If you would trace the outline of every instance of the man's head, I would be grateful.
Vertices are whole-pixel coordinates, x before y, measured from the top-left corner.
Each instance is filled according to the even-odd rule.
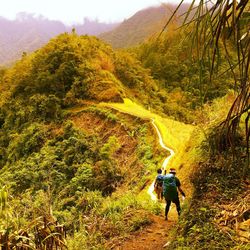
[[[170,173],[175,175],[176,173],[176,169],[174,168],[170,168],[169,174]]]
[[[157,172],[159,174],[163,173],[162,172],[162,169],[158,169]]]

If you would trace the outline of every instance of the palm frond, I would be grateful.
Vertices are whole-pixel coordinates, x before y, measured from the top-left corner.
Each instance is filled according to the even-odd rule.
[[[239,125],[242,115],[246,113],[245,123],[247,151],[248,164],[249,162],[249,114],[250,106],[249,95],[250,89],[249,76],[250,54],[250,5],[249,0],[226,0],[206,1],[202,0],[198,2],[193,0],[190,5],[189,9],[184,14],[184,21],[181,27],[183,30],[190,26],[193,31],[189,35],[192,40],[193,48],[197,60],[200,65],[200,75],[202,78],[202,68],[205,61],[209,66],[209,71],[211,82],[214,74],[218,70],[221,54],[220,50],[224,49],[229,68],[234,77],[235,84],[238,94],[228,113],[226,120],[221,125],[221,130],[226,130],[228,146],[234,151],[234,137]],[[234,47],[237,53],[237,64],[232,60],[230,54],[230,47]],[[175,14],[183,3],[182,0],[164,27],[161,33],[166,29]],[[202,86],[202,81],[199,82]]]

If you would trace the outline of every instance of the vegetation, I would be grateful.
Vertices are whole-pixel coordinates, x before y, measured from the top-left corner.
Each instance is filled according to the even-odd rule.
[[[210,102],[214,99],[226,95],[229,89],[234,89],[233,76],[230,72],[223,74],[228,68],[227,61],[223,55],[219,61],[220,71],[217,71],[217,77],[214,77],[213,82],[210,81],[209,68],[209,58],[203,59],[206,60],[200,69],[200,64],[192,50],[192,42],[185,37],[189,31],[175,30],[177,25],[173,24],[168,28],[168,32],[164,33],[159,37],[157,36],[145,43],[134,49],[138,59],[142,62],[145,67],[151,70],[153,78],[158,81],[161,90],[157,94],[161,102],[162,112],[179,120],[190,123],[195,122],[196,112],[198,110],[206,103]],[[232,57],[236,60],[236,53],[232,53]],[[194,54],[193,57],[189,55]]]
[[[224,146],[229,147],[234,151],[237,138],[237,132],[242,117],[245,121],[245,137],[247,146],[248,162],[250,162],[249,155],[249,100],[250,96],[249,71],[249,44],[250,44],[248,24],[249,24],[249,1],[233,1],[229,3],[228,1],[216,1],[211,7],[209,3],[201,1],[198,5],[194,7],[195,1],[192,2],[184,20],[184,24],[194,23],[194,30],[191,34],[191,39],[194,44],[195,53],[200,64],[200,70],[202,70],[208,61],[210,79],[212,80],[217,69],[220,68],[221,48],[220,43],[224,44],[222,47],[229,66],[228,71],[230,70],[234,77],[234,81],[236,88],[238,94],[229,111],[227,117],[220,127],[219,143],[222,151]],[[230,54],[231,50],[236,51],[237,57],[236,63]],[[182,5],[182,0],[175,12]],[[191,16],[191,21],[187,19]],[[205,85],[201,81],[201,86]]]
[[[137,195],[150,179],[150,173],[155,170],[160,161],[161,152],[158,145],[154,143],[153,133],[149,123],[140,119],[134,120],[130,116],[118,114],[103,107],[96,107],[98,101],[113,100],[122,101],[122,96],[126,96],[135,89],[144,88],[136,96],[143,97],[147,90],[153,93],[154,83],[148,73],[132,57],[125,53],[117,53],[94,37],[80,36],[74,34],[63,34],[51,40],[47,45],[31,55],[26,55],[11,68],[2,71],[1,78],[0,133],[0,185],[3,189],[2,194],[1,206],[4,216],[0,221],[0,243],[4,246],[8,245],[20,249],[25,246],[36,248],[49,248],[53,245],[64,248],[67,243],[72,249],[76,249],[76,240],[81,235],[81,244],[89,249],[108,244],[111,239],[122,236],[150,223],[149,212],[159,213],[159,206],[145,197],[138,201]],[[139,210],[146,215],[142,220]],[[143,176],[147,169],[149,175]],[[43,227],[47,234],[40,231]],[[64,236],[68,235],[66,244]],[[94,220],[98,223],[90,225]]]
[[[170,249],[230,249],[249,248],[248,234],[249,210],[247,206],[249,199],[248,183],[249,173],[249,44],[249,34],[246,29],[249,14],[247,1],[219,1],[210,8],[202,1],[196,8],[192,3],[183,22],[191,22],[186,29],[176,29],[179,25],[179,19],[167,26],[167,31],[128,51],[116,51],[95,37],[78,36],[73,29],[71,34],[64,33],[52,39],[43,47],[30,55],[25,54],[11,68],[0,68],[0,246],[7,249],[53,249],[110,249],[128,235],[151,223],[152,213],[161,214],[162,206],[150,200],[144,189],[152,180],[166,153],[158,145],[154,129],[151,125],[152,118],[163,135],[163,141],[175,151],[176,157],[171,159],[170,164],[178,169],[179,176],[187,190],[188,199],[170,245]],[[134,16],[140,21],[144,13],[158,12],[157,8],[143,11]],[[155,29],[154,20],[159,19],[155,14],[148,19]],[[139,35],[144,37],[148,32],[146,25]],[[196,27],[196,20],[202,20]],[[130,19],[124,23],[134,23]]]
[[[211,106],[205,107],[206,117],[202,117],[203,121],[189,143],[187,152],[181,157],[181,161],[176,159],[174,163],[183,167],[180,170],[183,179],[185,175],[182,171],[189,171],[190,180],[193,187],[192,197],[184,210],[175,232],[172,234],[173,240],[170,249],[186,248],[191,249],[245,249],[249,248],[249,244],[247,232],[249,217],[249,208],[247,204],[249,200],[248,183],[249,173],[245,171],[248,169],[247,156],[244,150],[244,142],[243,138],[244,132],[244,126],[241,125],[241,134],[242,138],[237,141],[237,158],[234,158],[228,147],[222,152],[218,150],[217,139],[217,132],[214,127],[222,122],[225,118],[235,96],[228,95],[224,98],[215,100]],[[213,121],[212,123],[207,121]]]
[[[215,248],[224,249],[249,249],[249,239],[246,233],[249,222],[249,209],[246,205],[249,201],[248,182],[246,181],[249,177],[249,137],[248,133],[249,109],[249,50],[249,33],[245,24],[249,22],[249,10],[248,1],[233,2],[217,1],[211,7],[202,1],[194,8],[194,0],[187,14],[186,19],[191,16],[191,23],[194,23],[195,32],[191,33],[196,50],[195,52],[200,63],[200,70],[206,65],[206,59],[210,58],[208,66],[211,81],[217,77],[216,70],[220,68],[221,42],[231,71],[234,77],[238,75],[238,79],[234,78],[237,92],[231,104],[220,119],[214,119],[218,123],[211,123],[209,130],[205,130],[207,136],[201,145],[201,140],[196,142],[199,146],[196,155],[197,163],[194,169],[192,180],[194,191],[191,201],[179,225],[178,236],[171,246],[172,248],[211,249]],[[236,47],[238,61],[236,63],[230,53]],[[194,14],[190,15],[193,8],[197,9]]]

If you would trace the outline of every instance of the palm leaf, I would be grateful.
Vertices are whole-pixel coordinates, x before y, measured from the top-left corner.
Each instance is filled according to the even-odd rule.
[[[208,61],[210,78],[212,82],[212,76],[218,69],[220,58],[220,40],[222,42],[229,68],[234,77],[235,85],[238,89],[238,94],[228,113],[226,120],[221,125],[221,136],[225,136],[223,131],[226,131],[227,136],[226,140],[228,145],[234,151],[235,144],[234,140],[242,115],[246,113],[245,124],[245,136],[247,147],[248,165],[250,161],[249,156],[249,117],[250,103],[249,99],[250,85],[249,81],[250,49],[250,33],[249,29],[250,23],[250,5],[248,0],[228,0],[204,1],[202,0],[198,2],[193,0],[187,12],[185,12],[185,17],[181,28],[192,27],[193,32],[190,35],[200,67],[200,76],[202,79],[203,69],[203,63]],[[230,50],[228,46],[233,43],[237,51],[237,63],[233,62],[230,56]],[[175,14],[183,3],[182,0],[164,27],[161,33],[166,29]],[[239,77],[236,77],[236,72],[239,72]],[[202,90],[202,81],[200,81],[200,87]]]

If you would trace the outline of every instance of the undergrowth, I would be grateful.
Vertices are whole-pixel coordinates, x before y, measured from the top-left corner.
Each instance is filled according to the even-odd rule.
[[[109,249],[116,242],[121,240],[130,233],[138,230],[151,223],[150,214],[153,213],[157,214],[162,210],[159,204],[151,201],[149,196],[145,194],[137,195],[132,192],[125,192],[120,191],[115,193],[110,197],[108,197],[98,206],[92,209],[89,214],[86,214],[80,218],[81,222],[81,228],[67,239],[67,245],[69,250],[88,249]]]
[[[220,152],[216,147],[215,140],[218,135],[216,131],[209,134],[208,138],[200,148],[204,156],[196,166],[191,176],[191,181],[194,187],[194,192],[191,200],[187,207],[183,209],[182,215],[175,232],[172,234],[175,238],[171,244],[169,249],[250,249],[250,244],[248,230],[249,230],[250,212],[248,204],[250,200],[249,185],[249,173],[247,165],[247,158],[244,152],[244,141],[238,140],[238,144],[235,148],[237,157],[232,156],[231,148]]]

